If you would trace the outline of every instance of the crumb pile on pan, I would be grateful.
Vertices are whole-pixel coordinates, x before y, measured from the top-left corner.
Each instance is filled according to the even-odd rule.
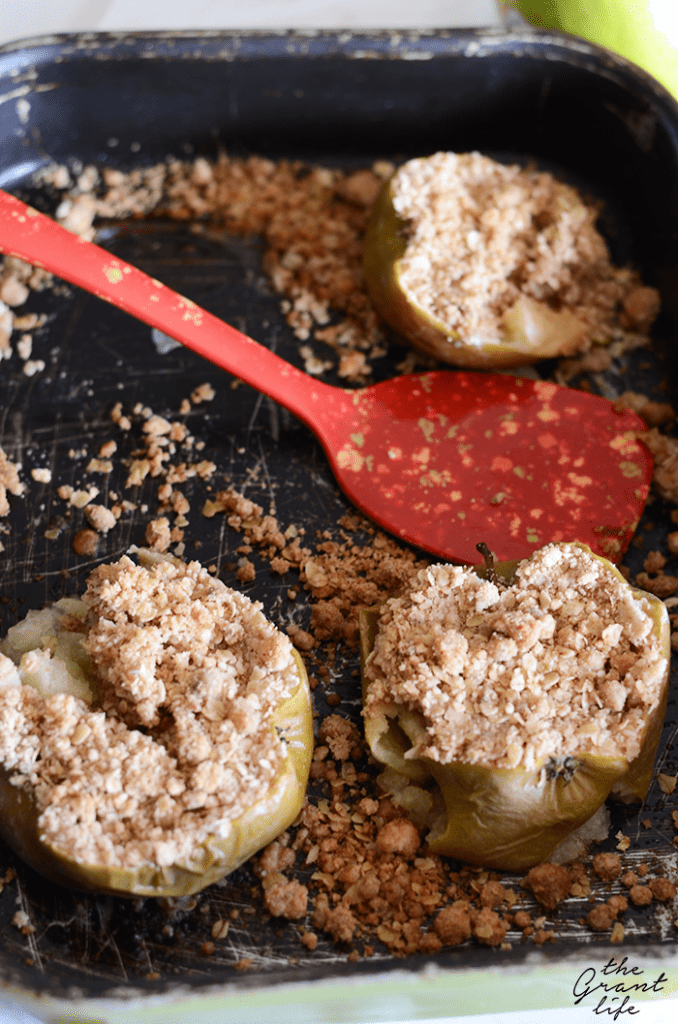
[[[521,295],[557,310],[567,310],[581,327],[577,350],[590,348],[594,341],[610,343],[563,363],[556,375],[562,383],[581,369],[602,369],[626,349],[646,344],[660,304],[657,290],[644,286],[636,272],[612,266],[605,242],[594,226],[599,209],[550,174],[498,163],[478,154],[441,154],[401,166],[396,178],[402,185],[397,201],[402,218],[418,224],[401,277],[422,306],[467,337],[501,340],[502,316]],[[351,172],[294,161],[273,161],[255,156],[241,158],[222,153],[216,160],[170,161],[125,173],[113,168],[86,167],[75,175],[62,165],[41,170],[38,178],[62,196],[54,215],[63,226],[89,240],[95,236],[95,219],[159,215],[192,222],[195,231],[218,236],[223,233],[263,236],[266,247],[262,265],[280,299],[281,312],[299,340],[306,372],[318,375],[335,366],[341,379],[361,384],[371,374],[371,361],[384,354],[385,331],[367,295],[362,273],[362,241],[373,200],[395,168],[388,160]],[[11,358],[13,337],[22,332],[15,346],[29,376],[44,369],[44,361],[31,358],[32,334],[45,320],[19,311],[30,288],[43,289],[52,277],[11,257],[0,263],[0,357]],[[436,216],[435,225],[420,213],[427,203]],[[408,369],[418,358],[410,353]]]
[[[64,191],[55,219],[85,238],[93,238],[95,218],[137,217],[153,213],[193,222],[199,232],[263,236],[266,246],[262,265],[281,301],[282,312],[299,341],[307,372],[320,375],[326,368],[327,360],[318,357],[309,343],[313,338],[336,352],[339,376],[359,382],[370,372],[368,359],[383,354],[383,332],[362,283],[362,238],[374,197],[393,167],[385,161],[349,174],[341,170],[286,161],[276,162],[255,156],[242,159],[223,154],[217,160],[173,161],[124,174],[118,170],[88,167],[74,180],[65,167],[51,168],[41,173],[44,181]]]
[[[528,770],[552,756],[564,756],[576,751],[633,759],[638,755],[646,717],[660,701],[665,663],[647,599],[637,596],[603,561],[582,548],[548,545],[519,566],[514,584],[507,587],[479,578],[472,569],[438,564],[421,571],[403,596],[388,601],[381,610],[376,642],[364,668],[369,687],[364,710],[369,715],[394,703],[423,714],[427,734],[408,753],[408,758],[425,756],[444,764],[454,761]]]
[[[269,791],[284,754],[285,741],[271,726],[271,714],[282,699],[291,695],[300,682],[290,641],[267,620],[257,604],[213,578],[198,564],[162,560],[147,568],[124,558],[93,570],[83,600],[87,617],[71,616],[66,623],[91,659],[98,700],[94,707],[72,692],[59,692],[62,676],[70,690],[68,664],[48,647],[23,654],[13,649],[11,630],[0,657],[0,758],[14,785],[35,794],[42,836],[56,849],[78,862],[130,867],[143,863],[166,865],[189,859],[193,850],[209,836],[226,837],[234,821]],[[32,628],[29,619],[16,640]],[[47,638],[56,647],[58,635]]]

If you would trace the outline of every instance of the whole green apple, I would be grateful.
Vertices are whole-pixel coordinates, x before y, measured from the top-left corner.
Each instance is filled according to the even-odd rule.
[[[678,6],[674,0],[511,0],[512,4],[534,24],[557,29],[582,37],[612,50],[638,65],[651,74],[678,98]]]

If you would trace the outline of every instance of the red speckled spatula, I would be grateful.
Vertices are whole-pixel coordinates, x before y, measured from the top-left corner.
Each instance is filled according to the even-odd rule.
[[[6,193],[0,192],[0,250],[42,267],[108,301],[167,334],[285,406],[315,433],[344,492],[364,513],[397,536],[443,558],[477,564],[476,543],[483,540],[502,561],[522,558],[549,541],[582,540],[598,553],[616,560],[627,547],[645,504],[652,470],[651,455],[633,434],[647,428],[632,412],[616,413],[608,400],[552,384],[497,374],[445,371],[402,376],[353,392],[325,384],[301,372],[264,347],[132,266],[74,235]]]

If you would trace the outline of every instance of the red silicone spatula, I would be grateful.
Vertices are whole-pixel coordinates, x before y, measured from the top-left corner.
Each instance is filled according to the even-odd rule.
[[[632,412],[616,413],[608,400],[548,383],[495,374],[443,371],[403,376],[352,392],[325,384],[301,372],[264,347],[125,262],[74,235],[6,193],[0,192],[0,250],[42,267],[108,301],[162,331],[288,408],[316,434],[345,493],[363,512],[395,535],[445,559],[478,563],[477,542],[484,541],[501,560],[521,559],[549,541],[582,540],[596,552],[616,560],[627,547],[645,504],[652,468],[650,453],[633,435],[646,427]]]

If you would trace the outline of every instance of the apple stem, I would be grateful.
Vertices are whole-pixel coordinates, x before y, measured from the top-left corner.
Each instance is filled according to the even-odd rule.
[[[476,544],[476,548],[483,557],[488,580],[498,586],[502,586],[502,582],[499,577],[496,571],[496,558],[484,541],[482,541]]]

